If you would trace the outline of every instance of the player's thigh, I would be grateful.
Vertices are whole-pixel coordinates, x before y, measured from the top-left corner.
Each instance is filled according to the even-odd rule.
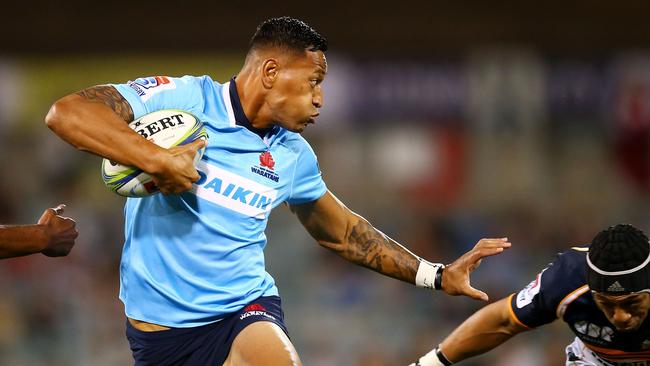
[[[258,321],[247,326],[235,337],[229,355],[223,366],[302,366],[301,362],[293,345],[287,336],[278,325],[267,321]]]

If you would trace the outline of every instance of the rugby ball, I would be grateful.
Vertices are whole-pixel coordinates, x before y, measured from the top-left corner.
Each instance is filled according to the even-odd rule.
[[[136,131],[143,137],[163,148],[170,148],[186,144],[200,138],[208,140],[208,136],[205,126],[197,117],[185,111],[169,109],[156,111],[143,116],[129,123],[129,127]],[[102,164],[102,177],[105,184],[110,190],[122,196],[131,197],[145,197],[159,192],[158,188],[154,183],[151,176],[138,168],[122,165],[104,158]],[[200,149],[197,154],[194,161],[195,165],[201,160],[205,149]]]

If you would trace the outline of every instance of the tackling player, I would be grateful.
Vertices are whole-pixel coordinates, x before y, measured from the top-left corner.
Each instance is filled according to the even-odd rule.
[[[484,353],[506,341],[516,334],[544,325],[561,318],[576,335],[575,341],[566,348],[566,366],[635,366],[650,365],[650,321],[647,317],[650,306],[650,244],[645,234],[631,225],[620,224],[601,231],[593,240],[589,247],[576,247],[560,255],[557,260],[539,274],[536,279],[521,291],[486,307],[477,312],[456,329],[436,348],[411,365],[430,366],[450,365],[473,356]]]
[[[511,245],[504,239],[482,239],[474,249],[446,267],[419,258],[346,207],[325,186],[312,148],[299,134],[309,125],[315,123],[323,104],[322,83],[327,73],[326,40],[301,20],[286,17],[267,20],[257,28],[241,71],[227,83],[217,83],[207,76],[159,77],[140,78],[125,84],[95,86],[57,100],[46,117],[46,123],[59,136],[81,150],[88,151],[125,165],[135,166],[152,175],[163,194],[138,199],[128,198],[125,210],[126,239],[122,254],[120,295],[127,317],[127,332],[136,365],[300,365],[299,358],[288,337],[277,288],[272,277],[265,271],[263,251],[267,241],[264,232],[270,211],[285,201],[316,242],[350,261],[408,283],[484,300],[488,296],[470,286],[469,275],[484,257],[499,253]],[[165,109],[189,110],[206,124],[211,139],[200,164],[194,168],[193,155],[206,143],[200,140],[167,151],[142,138],[125,124],[147,113]]]
[[[56,207],[46,209],[36,224],[30,225],[0,225],[0,258],[6,258],[22,256],[38,253],[51,257],[66,256],[70,251],[74,245],[75,238],[79,235],[75,228],[76,224],[74,220],[68,217],[61,216],[65,208],[65,204],[61,204]]]

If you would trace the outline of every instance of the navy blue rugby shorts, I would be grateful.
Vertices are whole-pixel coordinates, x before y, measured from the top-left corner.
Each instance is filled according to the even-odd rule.
[[[238,311],[217,322],[193,328],[174,328],[167,330],[151,332],[140,331],[132,326],[127,319],[126,324],[126,333],[136,366],[221,366],[228,356],[234,339],[246,326],[259,321],[269,321],[277,324],[288,336],[288,331],[284,322],[284,316],[281,306],[281,299],[277,296],[259,297]]]

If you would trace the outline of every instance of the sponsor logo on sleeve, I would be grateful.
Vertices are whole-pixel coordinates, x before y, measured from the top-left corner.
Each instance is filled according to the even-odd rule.
[[[153,77],[139,78],[133,81],[129,81],[127,85],[136,91],[141,100],[145,102],[149,99],[155,94],[165,90],[171,90],[176,88],[176,85],[173,79],[171,79],[165,76],[155,76]]]
[[[538,274],[536,278],[517,294],[516,301],[516,306],[520,309],[532,303],[535,296],[540,292],[541,286],[541,280],[543,271]]]

